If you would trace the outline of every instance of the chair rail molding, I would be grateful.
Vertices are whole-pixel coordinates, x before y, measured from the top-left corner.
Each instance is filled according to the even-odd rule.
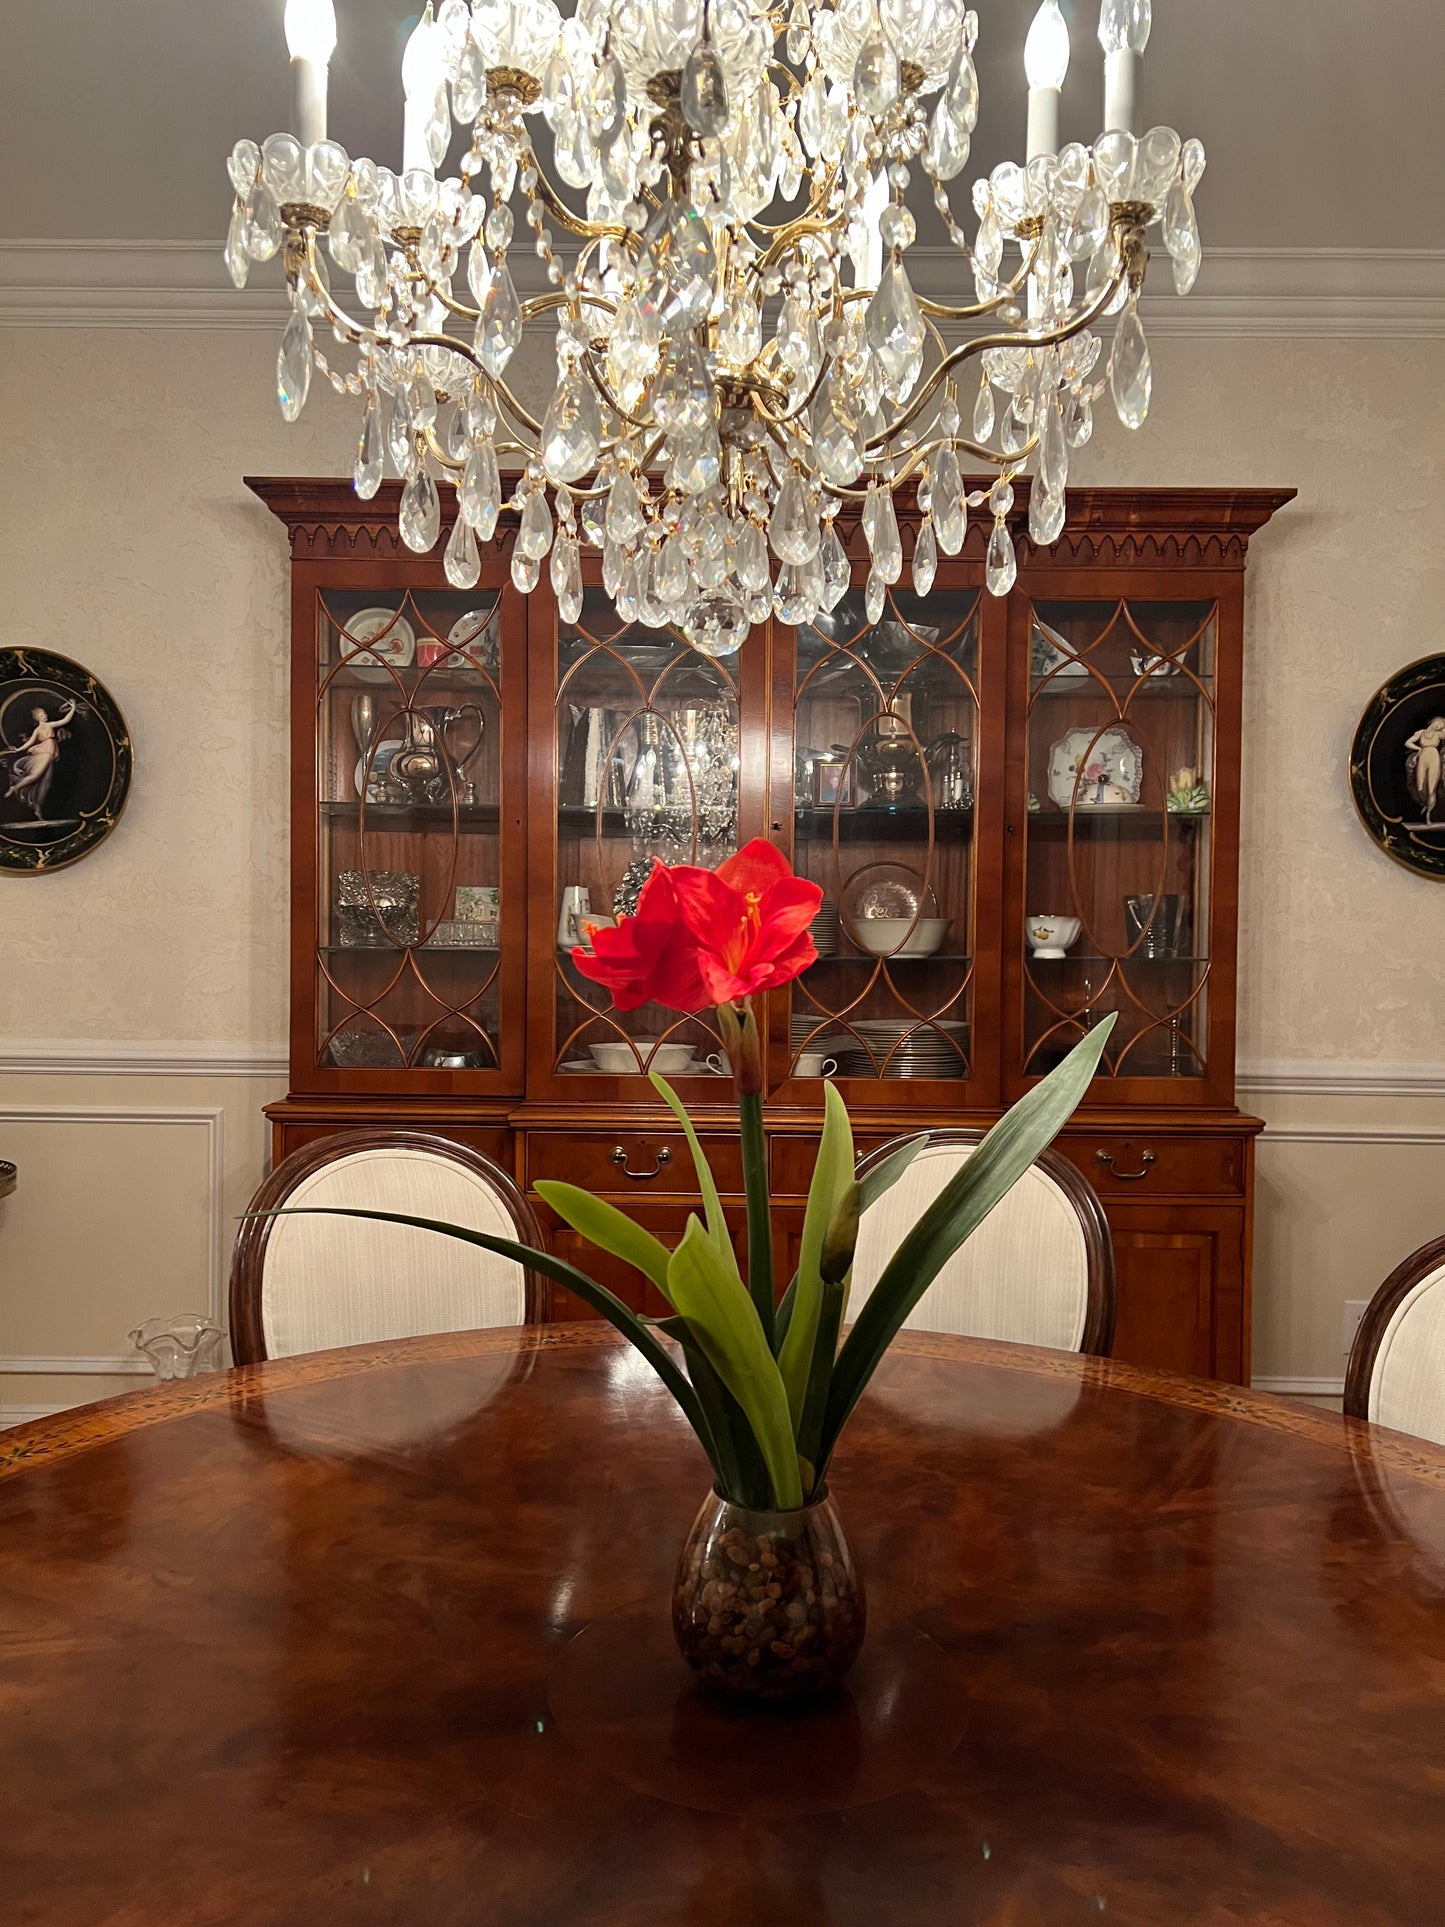
[[[173,1107],[4,1103],[0,1103],[0,1129],[7,1125],[135,1125],[197,1129],[205,1132],[206,1168],[207,1285],[208,1315],[224,1328],[227,1321],[225,1303],[229,1250],[225,1212],[224,1111],[221,1107]],[[0,1371],[16,1374],[41,1373],[133,1372],[135,1363],[128,1359],[120,1365],[113,1359],[48,1357],[39,1360],[11,1357],[0,1360]]]
[[[1440,339],[1445,336],[1445,250],[1347,249],[1260,250],[1207,247],[1200,282],[1188,303],[1146,296],[1144,307],[1151,338],[1346,338]],[[284,325],[286,306],[281,278],[262,275],[244,291],[235,290],[223,268],[220,233],[214,239],[153,241],[30,239],[0,240],[0,327],[276,330]],[[915,247],[909,254],[910,273],[920,294],[947,299],[955,294],[964,259],[950,247]],[[519,251],[515,266],[523,294],[544,290],[540,264]]]
[[[0,1042],[0,1075],[41,1074],[234,1077],[285,1080],[288,1067],[286,1045],[219,1041],[29,1039]]]
[[[1372,1096],[1430,1097],[1445,1096],[1445,1064],[1423,1063],[1397,1063],[1342,1060],[1265,1060],[1240,1065],[1236,1082],[1241,1095]]]

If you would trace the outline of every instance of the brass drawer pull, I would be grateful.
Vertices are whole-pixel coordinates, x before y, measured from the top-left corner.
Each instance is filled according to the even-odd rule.
[[[611,1153],[611,1161],[621,1169],[622,1175],[634,1181],[647,1181],[656,1178],[665,1166],[671,1162],[672,1152],[668,1146],[659,1147],[654,1167],[651,1171],[634,1170],[629,1167],[627,1160],[628,1154],[624,1146],[618,1144]]]
[[[1151,1150],[1144,1150],[1141,1155],[1141,1169],[1128,1173],[1115,1169],[1113,1154],[1101,1149],[1096,1152],[1096,1158],[1118,1181],[1127,1182],[1139,1181],[1147,1177],[1149,1170],[1156,1161],[1156,1154]]]

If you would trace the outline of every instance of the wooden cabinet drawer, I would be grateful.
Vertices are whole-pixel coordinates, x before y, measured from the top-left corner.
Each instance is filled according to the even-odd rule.
[[[619,1195],[637,1192],[697,1194],[696,1175],[687,1142],[681,1132],[621,1130],[614,1132],[527,1133],[526,1142],[526,1172],[529,1186],[539,1179],[560,1179],[594,1191]],[[701,1140],[720,1192],[740,1194],[743,1188],[740,1150],[736,1136],[703,1136]]]
[[[1206,1195],[1241,1196],[1245,1190],[1248,1150],[1247,1140],[1237,1137],[1173,1137],[1147,1132],[1124,1134],[1069,1133],[1059,1139],[1055,1147],[1082,1171],[1101,1197],[1200,1196]]]
[[[282,1120],[273,1125],[273,1163],[304,1145],[325,1138],[341,1136],[364,1129],[386,1129],[407,1130],[443,1137],[480,1153],[495,1162],[510,1176],[514,1169],[513,1135],[505,1128],[459,1127],[424,1119],[412,1120],[398,1117],[393,1113],[362,1122],[351,1116],[344,1120],[298,1124]]]
[[[819,1139],[817,1132],[809,1136],[776,1136],[770,1141],[770,1183],[773,1196],[780,1198],[789,1197],[806,1198],[811,1183]],[[900,1135],[896,1133],[855,1136],[855,1155],[860,1159],[870,1151]]]

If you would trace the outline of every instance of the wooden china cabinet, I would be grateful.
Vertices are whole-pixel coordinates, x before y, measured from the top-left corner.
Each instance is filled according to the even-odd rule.
[[[1241,683],[1246,545],[1290,492],[1070,490],[1068,528],[1047,552],[1021,538],[1019,581],[1005,600],[984,594],[980,526],[922,600],[900,585],[874,624],[864,609],[862,532],[847,530],[856,586],[815,626],[756,628],[738,656],[713,661],[668,631],[622,626],[602,589],[594,550],[582,618],[565,625],[544,582],[529,598],[510,584],[507,531],[486,548],[479,586],[463,593],[398,541],[395,484],[365,504],[341,481],[255,480],[249,486],[289,528],[292,556],[291,1094],[268,1110],[277,1157],[318,1136],[367,1124],[434,1130],[482,1149],[531,1185],[561,1175],[623,1201],[666,1239],[682,1231],[693,1190],[686,1146],[641,1073],[648,1060],[668,1071],[695,1111],[741,1233],[741,1168],[710,1022],[649,1009],[621,1017],[570,962],[569,919],[625,907],[653,858],[713,862],[753,835],[770,836],[825,890],[816,964],[767,1010],[768,1124],[784,1273],[799,1229],[827,1065],[849,1100],[860,1151],[928,1124],[987,1124],[1106,1012],[1119,1014],[1103,1068],[1060,1146],[1097,1188],[1112,1224],[1119,1267],[1118,1357],[1243,1383],[1247,1376],[1254,1120],[1234,1105]],[[653,1307],[636,1277],[589,1249],[584,1261],[632,1304]],[[580,1240],[540,1212],[556,1250],[578,1259]],[[551,1315],[578,1315],[559,1291]]]

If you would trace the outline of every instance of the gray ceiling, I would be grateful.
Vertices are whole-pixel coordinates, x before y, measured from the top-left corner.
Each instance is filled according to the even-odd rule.
[[[1199,200],[1206,246],[1445,248],[1445,214],[1439,135],[1439,83],[1445,68],[1445,7],[1429,0],[1154,0],[1154,29],[1145,69],[1145,114],[1203,138],[1212,160]],[[0,120],[0,175],[8,184],[0,230],[5,238],[217,239],[224,231],[230,199],[223,159],[237,136],[262,137],[289,122],[289,73],[281,31],[281,0],[34,0],[6,8],[7,99]],[[413,0],[337,0],[339,43],[331,71],[331,131],[350,151],[395,164],[400,148],[399,50],[417,10]],[[1021,149],[1023,129],[1022,41],[1037,0],[976,0],[982,23],[978,58],[984,106],[970,167],[954,198],[961,209],[972,174]],[[1074,28],[1074,65],[1064,98],[1064,137],[1088,138],[1098,130],[1101,83],[1096,0],[1061,0]]]

